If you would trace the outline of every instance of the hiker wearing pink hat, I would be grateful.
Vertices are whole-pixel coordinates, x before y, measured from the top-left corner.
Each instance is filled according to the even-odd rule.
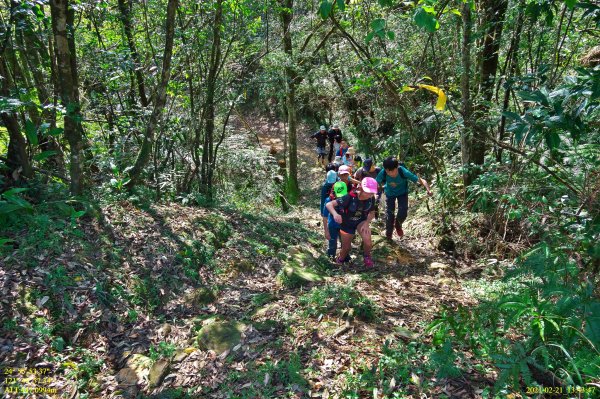
[[[366,177],[358,186],[357,189],[353,190],[344,196],[326,204],[326,208],[331,214],[336,222],[341,224],[340,230],[342,242],[341,251],[335,263],[342,264],[349,261],[349,254],[351,247],[351,243],[357,231],[363,240],[364,260],[365,267],[369,268],[373,267],[373,262],[371,256],[372,243],[368,217],[370,212],[375,205],[374,195],[378,190],[378,185],[376,181],[370,177]]]

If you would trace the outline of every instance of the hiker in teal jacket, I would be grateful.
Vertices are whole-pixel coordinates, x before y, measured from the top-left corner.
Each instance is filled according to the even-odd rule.
[[[399,165],[398,160],[394,157],[387,157],[383,163],[383,170],[380,171],[376,179],[379,185],[384,185],[384,192],[386,196],[386,239],[392,239],[394,226],[399,237],[404,235],[402,224],[407,219],[408,205],[408,181],[420,184],[424,186],[429,196],[433,195],[427,182],[413,173],[402,165]],[[396,203],[398,201],[398,212],[394,216]]]

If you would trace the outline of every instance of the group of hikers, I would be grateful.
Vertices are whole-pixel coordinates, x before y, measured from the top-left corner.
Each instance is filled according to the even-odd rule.
[[[377,217],[381,197],[385,196],[386,211],[385,232],[387,240],[392,240],[394,231],[400,237],[404,237],[403,224],[408,214],[408,181],[422,185],[431,197],[432,193],[427,181],[410,171],[393,156],[387,157],[382,164],[383,168],[378,167],[372,158],[361,159],[343,137],[338,125],[334,124],[329,131],[323,126],[310,137],[317,140],[317,164],[325,166],[326,177],[321,189],[321,215],[323,219],[324,233],[328,243],[327,256],[341,266],[351,261],[350,252],[353,238],[358,233],[362,240],[364,266],[371,269],[374,265],[371,255],[372,244],[370,222]],[[341,247],[338,254],[337,241],[341,240]],[[328,155],[326,163],[324,157]],[[328,152],[326,146],[329,142]]]

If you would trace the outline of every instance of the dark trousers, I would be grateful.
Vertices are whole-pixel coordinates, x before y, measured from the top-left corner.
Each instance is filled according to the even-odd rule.
[[[328,240],[328,245],[329,245],[327,253],[328,256],[332,257],[336,255],[337,247],[337,242],[339,237],[340,231],[340,227],[333,227],[329,224],[328,228],[330,235],[330,240]]]
[[[406,220],[407,216],[408,208],[408,194],[397,196],[386,196],[386,235],[388,236],[392,235],[394,226],[402,227],[402,223]],[[397,214],[395,214],[396,202],[398,202],[398,209]]]
[[[333,151],[334,143],[332,142],[330,142],[329,145],[328,162],[331,163],[333,159]]]

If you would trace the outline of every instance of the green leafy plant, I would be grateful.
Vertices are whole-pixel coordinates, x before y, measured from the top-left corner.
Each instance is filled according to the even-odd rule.
[[[28,188],[12,188],[0,194],[0,222],[4,224],[8,223],[9,219],[13,219],[19,215],[25,213],[31,214],[34,210],[33,205],[26,200],[22,198],[19,194],[28,190]]]
[[[173,356],[176,350],[176,346],[174,344],[162,341],[157,345],[152,345],[149,350],[149,356],[154,362],[162,358],[169,359]]]
[[[347,286],[328,285],[320,287],[316,287],[306,294],[299,298],[299,304],[304,307],[306,315],[317,316],[322,313],[335,313],[341,316],[343,312],[366,321],[373,321],[378,319],[381,313],[381,309],[370,299],[364,296],[354,288]]]

